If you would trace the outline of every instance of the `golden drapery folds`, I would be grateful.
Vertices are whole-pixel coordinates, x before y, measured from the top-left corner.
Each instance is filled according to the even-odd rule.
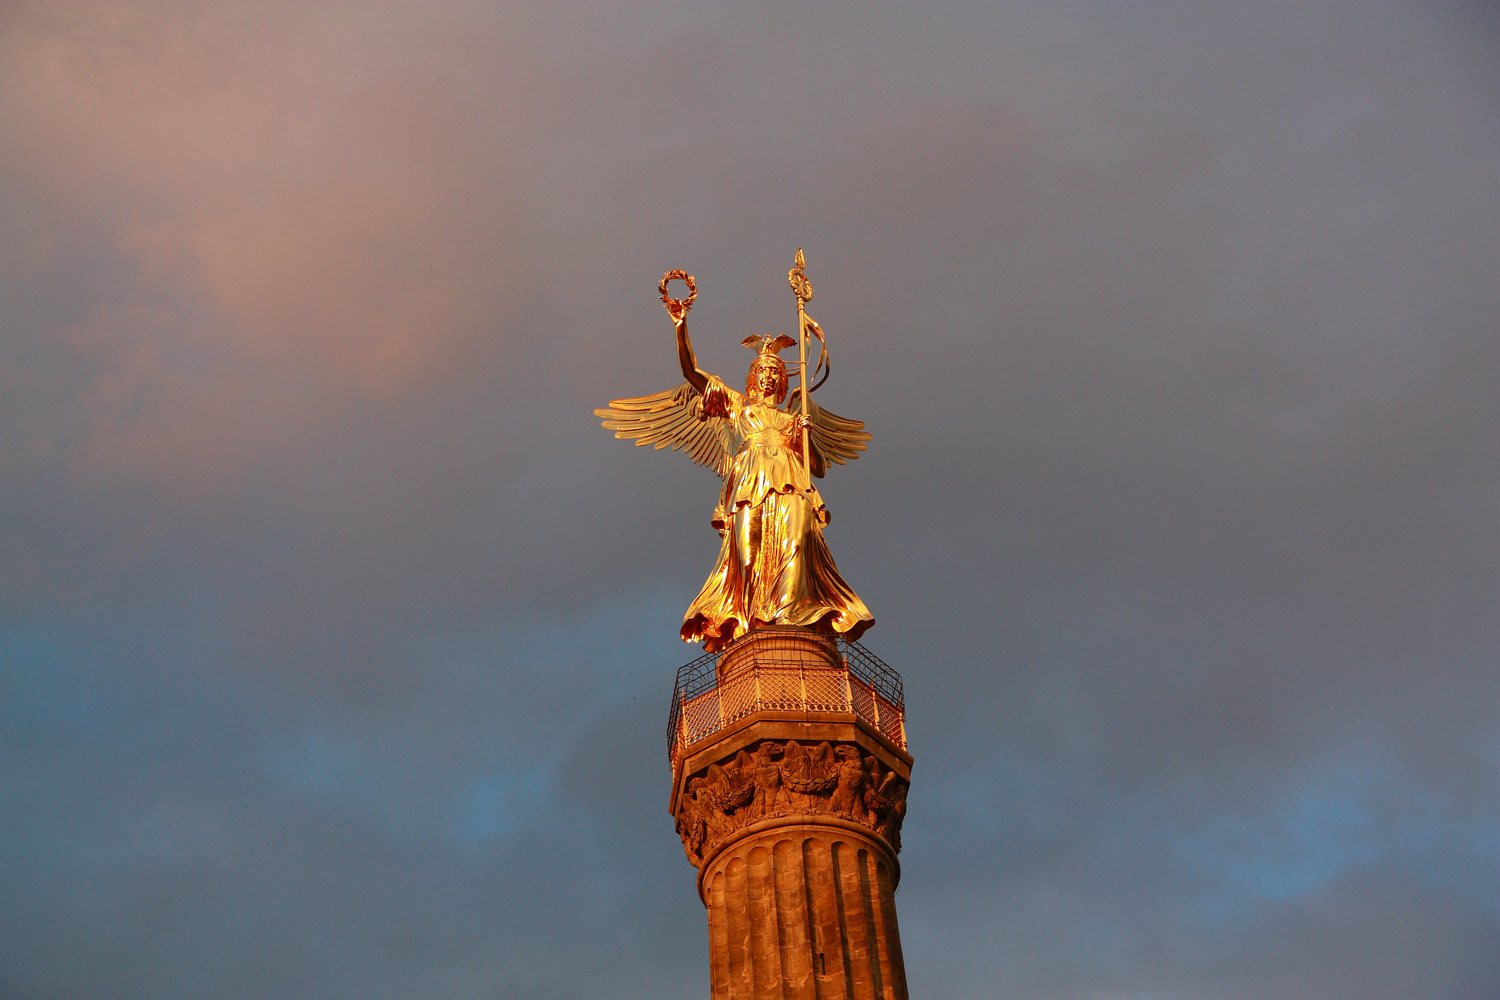
[[[841,578],[821,531],[829,518],[826,506],[806,475],[800,457],[800,431],[792,415],[763,400],[749,399],[712,377],[700,407],[708,419],[722,420],[736,449],[729,462],[713,523],[722,536],[719,556],[706,583],[685,614],[681,634],[685,641],[701,641],[709,652],[760,624],[785,624],[830,629],[856,639],[874,620],[860,598]]]
[[[840,417],[795,394],[786,409],[778,405],[786,398],[787,373],[776,351],[793,342],[790,338],[746,338],[745,344],[758,349],[743,394],[698,368],[688,339],[684,304],[667,300],[677,331],[679,357],[687,381],[675,388],[651,396],[618,400],[596,411],[606,429],[639,445],[680,450],[720,475],[724,483],[711,522],[722,538],[718,558],[701,591],[686,610],[681,637],[714,652],[736,636],[766,624],[803,626],[856,638],[874,622],[862,600],[841,577],[822,534],[830,516],[811,478],[823,476],[828,466],[857,458],[870,439],[861,422]],[[803,459],[804,425],[810,454]]]

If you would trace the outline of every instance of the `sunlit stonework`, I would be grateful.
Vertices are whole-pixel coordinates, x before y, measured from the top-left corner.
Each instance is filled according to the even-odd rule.
[[[906,747],[904,695],[900,676],[855,641],[874,621],[863,602],[841,577],[822,535],[830,514],[812,481],[860,454],[870,437],[860,422],[839,417],[810,400],[828,371],[823,331],[805,312],[812,293],[800,248],[787,279],[796,298],[799,336],[748,336],[741,342],[755,352],[742,392],[698,367],[685,320],[698,288],[685,271],[667,271],[658,289],[674,324],[683,384],[651,396],[618,400],[595,412],[619,438],[680,451],[716,472],[724,482],[710,521],[721,537],[716,565],[684,616],[681,638],[703,643],[705,654],[679,670],[669,715],[667,751],[674,781],[669,806],[708,916],[710,996],[715,1000],[906,1000],[907,990],[894,901],[912,761]],[[798,387],[788,395],[788,366],[778,352],[798,344]],[[818,338],[820,361],[808,372],[808,335]],[[667,294],[672,279],[687,283],[685,300]]]

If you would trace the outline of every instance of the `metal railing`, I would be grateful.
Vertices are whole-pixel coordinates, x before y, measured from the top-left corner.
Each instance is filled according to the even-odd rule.
[[[818,665],[806,650],[810,636],[827,643],[828,639],[802,629],[767,626],[741,637],[718,653],[706,654],[678,669],[668,721],[668,758],[674,768],[683,748],[714,733],[755,712],[775,710],[850,713],[862,718],[897,746],[906,749],[903,684],[899,674],[858,643],[838,638],[836,642],[837,665]],[[749,640],[756,644],[747,663],[738,657],[728,677],[719,678],[719,662]]]

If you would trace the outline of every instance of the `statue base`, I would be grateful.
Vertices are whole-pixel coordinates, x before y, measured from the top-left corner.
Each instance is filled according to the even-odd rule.
[[[689,860],[698,868],[698,892],[708,911],[711,996],[717,1000],[748,998],[905,998],[907,994],[893,895],[901,873],[897,859],[912,761],[904,746],[904,710],[899,678],[864,649],[809,630],[771,627],[750,632],[717,655],[684,666],[674,702],[672,744],[674,782],[670,805]],[[706,683],[692,685],[695,669]]]

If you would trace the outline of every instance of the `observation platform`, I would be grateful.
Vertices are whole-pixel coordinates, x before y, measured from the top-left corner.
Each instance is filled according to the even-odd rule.
[[[858,643],[800,627],[762,626],[734,640],[718,653],[709,653],[679,668],[668,721],[668,759],[674,770],[703,743],[749,718],[772,712],[780,720],[860,722],[905,756],[904,695],[900,674]]]

